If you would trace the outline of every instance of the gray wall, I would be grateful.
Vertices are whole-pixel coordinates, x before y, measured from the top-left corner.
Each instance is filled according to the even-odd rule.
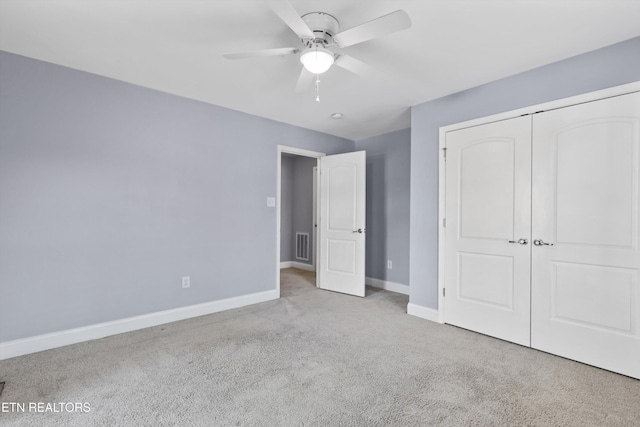
[[[353,151],[354,142],[323,134],[0,51],[0,342],[215,300],[275,289],[276,212],[265,205],[267,197],[276,195],[277,144],[281,144],[334,154]],[[181,290],[181,276],[191,276],[191,289]]]
[[[293,201],[293,163],[295,158],[287,155],[282,155],[281,162],[281,191],[280,202],[281,206],[280,257],[281,262],[294,261],[294,247],[291,242],[294,239],[292,234],[293,212],[294,208]]]
[[[409,285],[409,235],[410,197],[410,169],[411,129],[405,129],[355,142],[356,151],[366,150],[366,164],[367,206],[366,223],[366,276],[382,280]],[[386,269],[387,260],[391,260],[393,264],[392,269]]]
[[[415,304],[437,309],[438,176],[438,129],[442,126],[605,88],[640,80],[640,38],[635,38],[614,45],[551,64],[413,107],[412,112],[411,152],[411,240],[410,301]]]

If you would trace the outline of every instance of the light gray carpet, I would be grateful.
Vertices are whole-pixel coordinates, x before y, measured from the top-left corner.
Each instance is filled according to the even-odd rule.
[[[23,426],[141,426],[145,425],[258,426],[436,426],[627,426],[640,425],[640,381],[464,330],[415,318],[406,314],[407,296],[369,288],[365,299],[315,289],[311,273],[283,269],[282,299],[265,303],[3,361],[0,361],[0,380],[7,381],[0,402],[89,402],[90,413],[0,413],[0,425]]]

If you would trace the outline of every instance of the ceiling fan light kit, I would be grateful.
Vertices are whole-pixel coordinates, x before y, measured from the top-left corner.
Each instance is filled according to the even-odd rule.
[[[313,33],[314,39],[301,39],[302,43],[309,47],[303,51],[300,59],[305,68],[310,72],[314,74],[321,74],[327,71],[333,65],[335,58],[335,54],[325,47],[330,46],[334,44],[333,37],[339,30],[339,24],[336,18],[328,14],[321,12],[311,12],[300,17],[303,21]]]
[[[300,60],[303,66],[296,88],[296,92],[304,92],[312,82],[310,76],[324,73],[334,64],[349,71],[366,77],[378,74],[377,70],[363,62],[343,54],[338,55],[328,47],[336,46],[340,48],[350,46],[393,33],[407,29],[411,26],[411,20],[405,11],[399,10],[377,18],[341,32],[338,20],[333,16],[323,12],[313,12],[300,16],[290,3],[286,0],[270,0],[269,4],[271,8],[289,28],[298,35],[304,48],[301,55]],[[300,49],[291,47],[285,48],[267,49],[256,51],[233,53],[223,55],[228,59],[240,59],[252,57],[263,57],[299,53]],[[316,76],[316,92],[318,92],[319,80]],[[315,99],[319,100],[318,93]]]
[[[316,45],[315,47],[306,49],[302,54],[300,58],[301,62],[308,71],[314,74],[322,74],[328,70],[334,62],[334,54],[330,51],[322,46]]]

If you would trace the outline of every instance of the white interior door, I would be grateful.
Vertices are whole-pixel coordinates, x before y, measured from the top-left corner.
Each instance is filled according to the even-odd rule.
[[[532,347],[634,377],[640,379],[640,318],[639,277],[640,261],[638,221],[640,144],[640,92],[537,114],[534,119],[532,239],[541,240],[532,246]]]
[[[445,322],[451,324],[524,345],[530,345],[530,266],[531,148],[530,117],[520,117],[512,119],[450,132],[446,136],[446,178],[445,299]]]
[[[320,250],[317,282],[319,288],[364,297],[365,292],[365,178],[366,157],[364,151],[357,152],[323,157],[319,161],[320,179],[320,207],[319,230]]]

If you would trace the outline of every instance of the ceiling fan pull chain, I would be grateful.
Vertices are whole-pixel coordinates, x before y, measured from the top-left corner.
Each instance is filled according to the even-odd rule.
[[[316,74],[316,85],[315,83],[316,89],[316,101],[319,102],[320,102],[319,91],[320,82],[319,78],[319,74]]]

